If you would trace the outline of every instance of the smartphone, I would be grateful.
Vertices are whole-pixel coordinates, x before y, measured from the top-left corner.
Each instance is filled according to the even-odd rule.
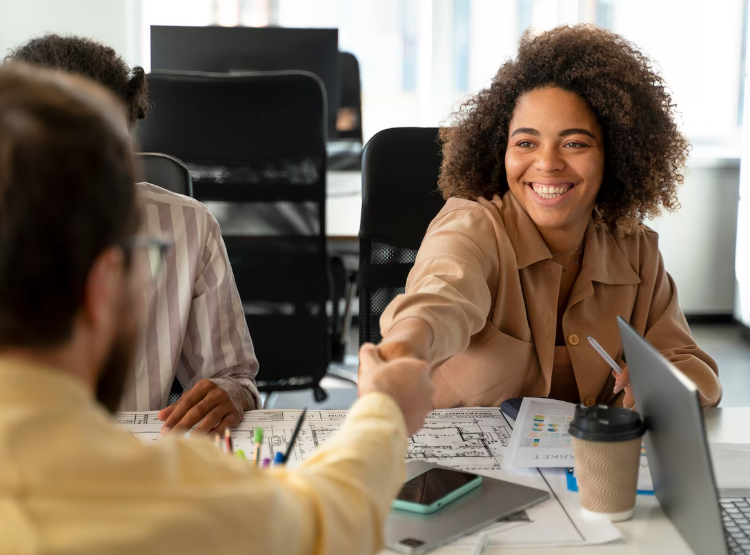
[[[392,505],[395,509],[423,514],[428,514],[432,513],[476,488],[482,484],[482,476],[446,468],[432,468],[427,471],[413,478],[405,483]]]

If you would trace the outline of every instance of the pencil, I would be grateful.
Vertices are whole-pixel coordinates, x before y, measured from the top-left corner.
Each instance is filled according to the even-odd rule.
[[[287,450],[284,456],[284,461],[282,461],[286,463],[291,455],[296,441],[302,425],[306,416],[307,408],[305,408],[302,413],[294,429],[292,437],[288,445]]]
[[[487,532],[483,532],[480,536],[471,554],[472,555],[482,555],[486,548],[490,538],[490,536]]]

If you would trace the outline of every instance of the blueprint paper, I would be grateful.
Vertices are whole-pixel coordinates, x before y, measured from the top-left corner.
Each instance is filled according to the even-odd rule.
[[[499,409],[480,409],[452,409],[435,411],[427,417],[424,429],[410,437],[407,459],[416,459],[474,472],[500,470],[502,458],[512,430]],[[273,458],[273,453],[280,451],[285,452],[302,411],[296,410],[260,410],[246,412],[242,421],[231,433],[235,450],[243,450],[248,457],[254,452],[253,438],[255,428],[260,427],[264,429],[264,443],[260,458]],[[326,442],[343,424],[347,411],[324,411],[308,410],[305,420],[289,461],[292,466],[306,460],[315,449]],[[134,433],[141,442],[147,445],[153,445],[162,439],[160,432],[163,423],[156,418],[158,411],[117,413],[114,420],[117,425]]]
[[[424,428],[409,438],[406,460],[417,459],[549,491],[551,486],[537,469],[509,469],[506,461],[512,429],[498,408],[437,409],[427,417]],[[552,495],[550,500],[527,511],[511,523],[507,522],[492,527],[491,545],[592,545],[616,540],[621,537],[617,528],[609,523],[585,523],[562,503],[557,495]],[[286,450],[295,426],[301,414],[300,410],[263,410],[246,412],[240,425],[231,432],[235,450],[242,449],[250,460],[254,452],[253,438],[256,426],[264,428],[264,441],[261,458],[273,458],[273,453]],[[340,428],[348,411],[325,411],[309,410],[290,458],[289,465],[294,466],[309,458],[316,448],[326,443]],[[119,413],[114,420],[119,427],[129,430],[145,445],[154,445],[162,439],[160,432],[162,424],[153,412]],[[449,552],[454,549],[465,550],[476,542],[476,537],[470,536],[441,549]]]

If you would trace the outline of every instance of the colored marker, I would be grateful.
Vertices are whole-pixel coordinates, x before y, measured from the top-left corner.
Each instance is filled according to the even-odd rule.
[[[258,467],[261,461],[261,450],[263,442],[264,432],[263,428],[255,428],[254,434],[255,454],[255,466]]]
[[[284,464],[284,454],[280,452],[276,452],[273,463],[273,466],[279,466]]]
[[[235,454],[236,457],[243,460],[247,460],[246,456],[243,450],[239,449]]]
[[[231,435],[229,428],[225,428],[224,439],[224,451],[225,453],[232,454],[233,450]]]

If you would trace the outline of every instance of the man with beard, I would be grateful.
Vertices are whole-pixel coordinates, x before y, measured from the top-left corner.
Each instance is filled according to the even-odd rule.
[[[143,227],[153,236],[162,239],[172,245],[165,258],[163,271],[144,284],[146,321],[136,352],[133,371],[129,375],[119,407],[120,411],[160,410],[158,417],[164,422],[162,432],[182,434],[193,428],[201,432],[223,432],[224,428],[235,426],[241,421],[244,411],[258,408],[260,404],[255,379],[259,367],[219,225],[203,204],[150,183],[138,183],[138,189],[145,206]],[[131,67],[109,46],[82,37],[48,34],[33,39],[11,51],[5,61],[58,70],[88,78],[108,89],[124,104],[130,130],[146,116],[149,108],[148,88],[143,67]],[[176,379],[185,391],[178,401],[167,406],[169,393]]]
[[[432,387],[427,364],[408,358],[384,364],[372,346],[362,351],[360,396],[338,435],[298,469],[257,470],[248,463],[221,453],[206,438],[188,439],[170,433],[157,447],[147,448],[111,423],[111,410],[118,405],[132,359],[142,305],[144,268],[156,273],[162,244],[139,233],[140,217],[124,110],[108,92],[83,79],[9,64],[0,69],[0,554],[232,553],[283,554],[369,554],[379,549],[382,524],[403,478],[407,434],[418,430],[431,406]]]

